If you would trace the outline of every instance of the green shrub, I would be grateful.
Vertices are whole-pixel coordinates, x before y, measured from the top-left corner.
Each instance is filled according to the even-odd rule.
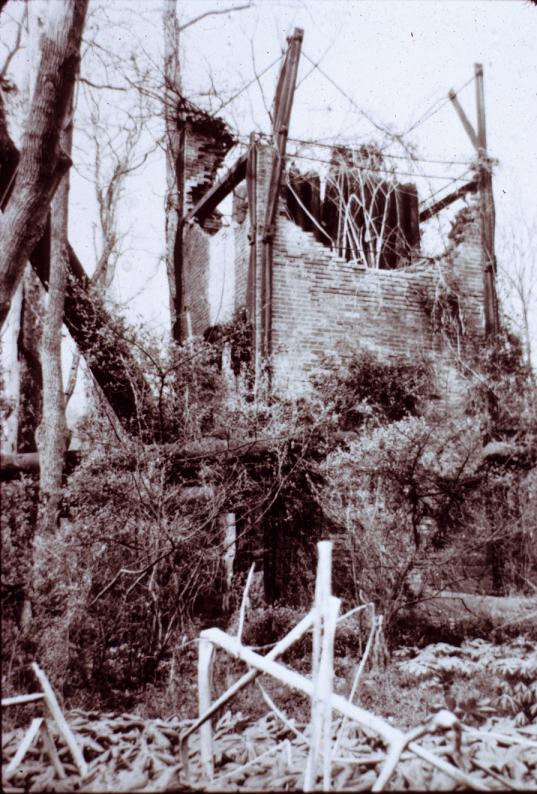
[[[314,382],[317,391],[325,395],[331,406],[340,428],[344,430],[357,430],[369,419],[383,423],[397,421],[407,417],[417,415],[424,399],[431,389],[431,376],[430,369],[425,362],[414,363],[406,362],[388,362],[379,359],[369,352],[358,351],[343,361],[339,368],[316,378]]]

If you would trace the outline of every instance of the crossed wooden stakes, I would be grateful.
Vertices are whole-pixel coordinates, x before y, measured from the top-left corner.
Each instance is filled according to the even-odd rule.
[[[73,758],[82,778],[88,774],[88,767],[81,750],[77,743],[73,733],[64,716],[52,687],[44,671],[40,669],[36,663],[32,663],[32,669],[41,687],[41,692],[4,698],[1,700],[2,707],[24,704],[43,700],[47,706],[50,713]],[[59,778],[66,779],[67,775],[51,735],[46,718],[41,717],[33,719],[14,756],[3,773],[4,782],[9,781],[16,773],[25,756],[36,739],[40,738],[44,748]]]
[[[242,644],[240,636],[231,636],[217,628],[211,628],[200,633],[198,663],[199,717],[181,737],[181,759],[185,782],[189,781],[189,762],[188,739],[195,731],[200,730],[200,759],[204,777],[209,781],[214,778],[213,749],[211,718],[241,690],[256,679],[260,673],[265,673],[308,696],[311,701],[309,751],[304,774],[303,791],[312,791],[315,787],[320,773],[319,764],[322,758],[322,782],[324,792],[331,789],[331,764],[339,741],[332,745],[332,711],[339,712],[345,720],[356,722],[366,733],[380,736],[387,747],[384,763],[371,791],[383,791],[406,749],[468,788],[485,791],[490,790],[482,782],[418,744],[416,740],[426,734],[438,731],[453,731],[457,740],[461,725],[453,713],[443,710],[426,724],[405,733],[374,714],[352,703],[352,695],[348,700],[332,691],[334,633],[338,622],[364,607],[359,607],[338,619],[340,600],[331,594],[331,564],[332,542],[322,540],[318,545],[318,565],[313,609],[264,657]],[[232,656],[245,662],[251,668],[216,700],[211,703],[211,664],[215,647],[221,648]],[[311,680],[275,660],[311,629],[313,633],[312,675]]]

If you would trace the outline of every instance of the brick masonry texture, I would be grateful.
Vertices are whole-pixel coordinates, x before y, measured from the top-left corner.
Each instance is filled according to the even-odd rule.
[[[453,245],[436,261],[419,261],[408,268],[395,270],[376,270],[338,258],[316,241],[311,233],[303,231],[290,221],[280,216],[274,247],[273,287],[273,383],[277,390],[299,393],[306,385],[308,376],[325,354],[340,353],[343,357],[357,348],[368,350],[387,360],[415,359],[423,356],[441,361],[449,359],[450,346],[433,327],[435,315],[431,316],[435,301],[449,285],[450,294],[457,299],[464,346],[472,345],[483,335],[482,300],[483,289],[479,230],[475,221],[467,224],[457,245]]]
[[[209,285],[208,280],[209,274],[210,238],[196,223],[184,230],[183,241],[184,295],[183,301],[184,309],[190,309],[193,335],[201,335],[210,324]]]

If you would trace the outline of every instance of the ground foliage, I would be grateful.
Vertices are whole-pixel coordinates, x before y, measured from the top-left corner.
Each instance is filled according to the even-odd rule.
[[[217,720],[214,730],[214,779],[209,783],[203,779],[199,756],[199,740],[196,733],[189,742],[189,778],[185,778],[179,755],[180,738],[192,721],[144,719],[132,714],[85,712],[78,710],[67,715],[89,764],[89,774],[82,780],[58,737],[53,732],[67,776],[66,780],[58,780],[51,765],[39,746],[32,748],[10,784],[13,791],[79,791],[268,790],[301,790],[308,748],[308,729],[294,720],[271,712],[254,721],[240,712],[228,711]],[[460,747],[451,735],[428,736],[423,745],[458,766],[491,790],[501,790],[510,787],[537,791],[537,732],[534,728],[515,728],[510,720],[489,720],[479,730],[469,727],[463,731]],[[339,744],[338,754],[332,763],[332,790],[370,790],[386,757],[382,743],[366,735],[356,726],[349,726]],[[391,790],[460,790],[460,786],[441,771],[433,769],[410,753],[404,753],[388,786]],[[3,736],[3,763],[8,762],[24,733],[22,727]],[[334,723],[334,741],[338,725]]]
[[[463,717],[476,719],[491,712],[513,717],[515,726],[523,726],[533,722],[537,725],[537,650],[534,643],[520,636],[507,644],[496,645],[479,638],[464,642],[459,648],[443,642],[429,645],[412,658],[399,664],[399,670],[415,681],[435,681],[443,686],[447,706]],[[460,681],[471,684],[461,690]]]

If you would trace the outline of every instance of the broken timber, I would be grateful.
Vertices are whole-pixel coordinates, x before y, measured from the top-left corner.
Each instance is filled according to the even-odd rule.
[[[495,281],[496,273],[496,261],[494,247],[495,221],[495,215],[492,185],[491,163],[487,155],[486,121],[485,114],[483,75],[483,65],[475,63],[477,118],[477,147],[479,158],[479,179],[482,253],[484,280],[485,315],[485,336],[497,335],[499,328],[499,312]]]
[[[478,182],[480,198],[481,239],[482,249],[482,261],[484,292],[485,337],[496,336],[499,329],[499,313],[495,279],[496,273],[496,262],[494,246],[495,215],[492,185],[491,163],[487,154],[486,122],[484,98],[483,69],[482,64],[475,64],[476,99],[477,115],[477,133],[465,113],[454,90],[450,90],[448,95],[471,142],[479,157],[478,174]]]
[[[422,223],[428,220],[432,217],[436,215],[445,208],[464,196],[465,195],[470,192],[476,192],[479,184],[477,179],[473,179],[456,190],[430,205],[422,210],[419,215],[419,222]]]
[[[273,142],[274,146],[266,204],[262,240],[262,349],[264,356],[269,357],[272,351],[272,296],[273,242],[280,190],[286,150],[290,119],[296,84],[297,75],[303,37],[303,30],[296,27],[293,34],[288,40],[288,49],[280,74],[273,104]]]
[[[227,173],[210,188],[186,215],[184,220],[185,224],[197,220],[202,226],[204,221],[208,218],[218,205],[246,176],[246,167],[248,159],[247,153],[240,157],[234,165],[229,169]]]

